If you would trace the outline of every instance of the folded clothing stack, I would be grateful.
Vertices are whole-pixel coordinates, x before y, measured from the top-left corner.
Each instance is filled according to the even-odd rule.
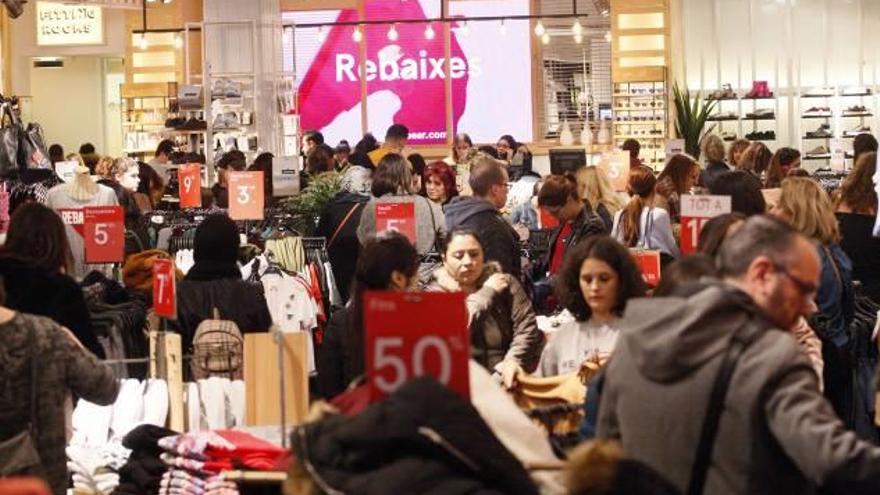
[[[171,437],[161,439],[158,444],[167,452],[161,456],[163,461],[170,466],[211,475],[227,470],[256,470],[269,471],[279,469],[289,451],[242,431],[224,430],[215,430]]]
[[[159,495],[238,495],[239,491],[237,485],[233,482],[224,480],[216,476],[205,479],[184,470],[176,469],[170,469],[163,477],[160,484]]]
[[[168,466],[160,460],[162,449],[158,444],[160,439],[179,434],[174,431],[152,425],[141,425],[130,431],[123,440],[123,445],[132,451],[128,461],[119,471],[119,485],[114,494],[129,495],[155,494],[159,491],[162,478],[168,470]]]
[[[67,447],[66,452],[69,460],[67,464],[68,470],[72,477],[74,489],[88,493],[111,494],[119,484],[119,476],[117,472],[128,460],[130,452],[117,441],[94,447],[72,443]]]

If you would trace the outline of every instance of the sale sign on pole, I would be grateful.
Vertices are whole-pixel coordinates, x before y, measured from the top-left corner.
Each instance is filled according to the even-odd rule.
[[[122,206],[107,206],[105,207],[88,207],[83,210],[84,221],[85,261],[89,263],[112,263],[124,261],[125,236],[124,213]]]
[[[376,232],[391,231],[395,231],[400,233],[409,239],[412,243],[416,243],[415,203],[377,203],[375,211]]]
[[[201,164],[188,164],[180,167],[178,171],[179,192],[180,204],[180,208],[196,208],[201,207]]]
[[[683,255],[688,255],[696,252],[699,235],[706,222],[714,217],[731,212],[731,196],[703,195],[681,195],[681,250]]]
[[[176,319],[177,315],[176,300],[176,282],[174,265],[171,259],[155,259],[152,270],[153,282],[153,298],[154,310],[157,316],[163,317],[169,319]]]
[[[420,293],[390,292],[367,292],[364,301],[365,357],[367,377],[373,398],[378,399],[389,395],[411,379],[420,376],[432,376],[444,385],[465,397],[469,397],[469,378],[468,361],[470,357],[468,320],[464,294],[432,292]]]
[[[633,250],[632,254],[642,274],[643,279],[649,287],[655,287],[659,284],[661,277],[661,273],[660,252],[652,250]]]
[[[262,220],[264,216],[264,191],[263,172],[228,172],[229,215],[232,220]]]

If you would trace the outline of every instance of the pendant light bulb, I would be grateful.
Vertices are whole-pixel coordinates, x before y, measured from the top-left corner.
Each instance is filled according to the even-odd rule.
[[[363,34],[361,30],[360,26],[356,26],[356,27],[352,35],[352,40],[357,43],[360,43],[363,39]]]
[[[505,36],[507,32],[507,28],[505,24],[505,20],[503,19],[502,18],[500,22],[499,33],[501,36]]]
[[[541,40],[544,45],[548,45],[550,43],[551,39],[550,34],[546,32],[541,36]]]
[[[539,37],[543,37],[546,33],[546,30],[541,21],[539,20],[535,26],[534,31],[535,35]]]
[[[435,31],[434,31],[432,26],[429,24],[425,30],[424,34],[425,38],[429,40],[433,40],[435,37]]]
[[[182,35],[177,34],[179,35],[175,35],[174,40],[174,47],[177,49],[182,49],[184,45],[184,41]]]
[[[397,41],[399,38],[399,34],[394,24],[392,24],[387,34],[387,39],[390,41]]]
[[[147,50],[149,47],[149,42],[146,37],[146,33],[142,33],[140,38],[138,41],[138,45],[141,50]]]
[[[580,44],[583,42],[583,35],[579,33],[577,33],[574,35],[574,39],[575,43]]]
[[[604,36],[605,41],[609,43],[611,43],[612,39],[612,36],[610,31],[607,31]]]
[[[575,36],[579,36],[583,34],[583,27],[579,21],[579,19],[576,19],[572,27],[572,32]]]
[[[317,34],[317,38],[319,42],[321,42],[325,41],[326,37],[327,36],[325,31],[324,30],[323,26],[319,26]]]

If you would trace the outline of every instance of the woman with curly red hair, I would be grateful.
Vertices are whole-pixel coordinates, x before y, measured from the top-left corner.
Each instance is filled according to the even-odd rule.
[[[428,165],[425,169],[423,176],[423,186],[422,195],[441,206],[445,206],[452,198],[458,195],[458,191],[456,185],[456,174],[453,168],[447,164],[441,161],[435,161]]]

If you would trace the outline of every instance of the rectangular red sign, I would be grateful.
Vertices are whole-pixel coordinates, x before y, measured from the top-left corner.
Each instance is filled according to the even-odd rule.
[[[364,301],[364,317],[366,364],[366,371],[373,398],[378,399],[392,393],[412,378],[426,375],[433,376],[441,383],[465,397],[469,397],[469,369],[470,347],[467,312],[464,293],[445,293],[367,292]]]
[[[377,203],[375,211],[376,232],[391,231],[397,231],[409,239],[412,243],[416,243],[415,203]]]
[[[202,206],[201,197],[201,164],[188,164],[180,167],[178,171],[179,192],[180,204],[180,208],[197,208]]]
[[[83,209],[85,254],[85,262],[90,263],[115,263],[124,261],[125,239],[124,211],[122,206],[106,206],[104,207],[88,207]]]
[[[174,264],[172,260],[168,259],[158,259],[154,262],[152,271],[153,279],[153,299],[154,311],[158,316],[170,319],[176,319],[176,282]]]
[[[262,220],[264,216],[264,191],[263,172],[229,172],[228,177],[229,211],[230,218],[234,220]]]
[[[681,200],[681,250],[683,255],[688,255],[697,251],[699,235],[706,222],[713,217],[731,212],[731,197],[715,195],[682,195]]]

